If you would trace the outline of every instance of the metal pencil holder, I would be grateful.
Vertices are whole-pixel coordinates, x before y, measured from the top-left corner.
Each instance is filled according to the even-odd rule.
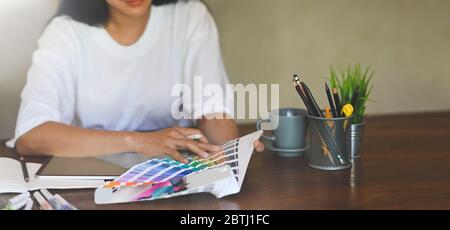
[[[311,127],[309,128],[310,136],[310,149],[307,154],[307,160],[310,167],[322,170],[343,170],[351,167],[351,138],[350,134],[351,130],[351,121],[353,117],[333,118],[326,118],[316,117],[308,115]]]

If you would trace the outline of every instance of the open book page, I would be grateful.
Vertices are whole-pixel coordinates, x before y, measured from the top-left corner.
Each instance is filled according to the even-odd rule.
[[[32,163],[26,163],[29,175],[30,175],[30,182],[25,182],[20,162],[16,160],[9,158],[0,158],[0,193],[20,193],[24,192],[28,190],[36,190],[44,188],[53,189],[61,189],[84,188],[96,188],[104,184],[104,180],[75,180],[47,178],[39,178],[35,177],[36,172],[38,171],[42,164]]]
[[[27,190],[20,162],[14,159],[8,158],[0,158],[0,193],[21,193]]]

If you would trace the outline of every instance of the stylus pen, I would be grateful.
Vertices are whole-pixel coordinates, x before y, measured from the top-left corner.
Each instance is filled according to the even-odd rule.
[[[25,158],[18,153],[15,148],[11,149],[11,150],[15,155],[19,156],[19,161],[21,165],[23,175],[25,182],[29,182],[30,180],[29,175],[26,164]]]
[[[30,181],[28,172],[26,164],[24,157],[20,157],[19,161],[20,161],[23,174],[24,178],[25,181],[28,182]]]
[[[202,136],[204,135],[199,134],[196,134],[188,136],[189,139],[194,140],[199,140],[204,137]]]

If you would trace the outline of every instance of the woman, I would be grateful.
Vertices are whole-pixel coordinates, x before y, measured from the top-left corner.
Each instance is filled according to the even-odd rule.
[[[177,150],[186,149],[203,157],[219,149],[218,145],[239,136],[237,127],[232,119],[205,119],[206,115],[230,115],[233,111],[233,104],[216,101],[214,108],[203,108],[190,120],[176,120],[171,114],[171,107],[176,98],[170,95],[173,84],[181,83],[192,85],[194,76],[203,76],[203,85],[218,84],[223,88],[228,82],[221,57],[216,26],[206,7],[199,1],[153,0],[66,0],[61,3],[59,12],[49,25],[39,41],[39,47],[33,56],[33,61],[21,96],[22,100],[17,122],[15,138],[8,143],[23,155],[49,155],[68,157],[98,157],[118,153],[135,152],[147,157],[165,154],[183,163],[187,161]],[[191,114],[199,109],[195,103],[189,104],[183,103],[183,110]],[[199,142],[191,140],[190,135],[203,135]],[[259,151],[263,151],[263,146],[258,140],[254,147]],[[117,161],[133,161],[128,154],[125,160],[115,155]],[[198,129],[180,127],[197,123]],[[134,154],[131,158],[140,158]],[[184,103],[187,99],[181,96]]]

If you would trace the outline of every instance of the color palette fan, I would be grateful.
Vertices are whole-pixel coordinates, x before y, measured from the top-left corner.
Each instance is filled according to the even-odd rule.
[[[207,158],[201,158],[187,153],[183,154],[189,161],[188,165],[181,163],[170,158],[160,159],[153,159],[133,167],[114,181],[108,182],[104,185],[107,187],[133,186],[137,186],[160,183],[168,181],[172,179],[180,179],[190,174],[210,169],[214,167],[219,167],[225,165],[229,165],[232,169],[238,181],[237,176],[239,172],[238,166],[239,166],[237,150],[239,146],[239,139],[231,141],[222,146],[222,150]]]
[[[137,165],[133,167],[121,176],[110,182],[105,183],[103,187],[97,189],[95,195],[95,200],[97,204],[130,202],[146,200],[151,200],[201,192],[209,192],[217,196],[218,198],[239,192],[253,151],[253,143],[262,135],[262,130],[229,142],[222,146],[221,151],[215,153],[207,158],[203,158],[185,153],[185,157],[190,161],[186,164],[175,161],[169,158],[159,159],[153,159]]]

